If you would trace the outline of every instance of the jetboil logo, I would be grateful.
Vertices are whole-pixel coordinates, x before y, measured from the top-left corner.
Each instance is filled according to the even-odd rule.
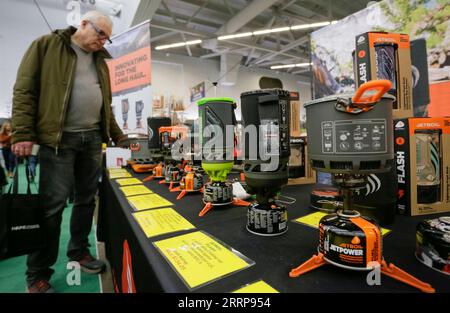
[[[398,121],[395,125],[395,129],[397,130],[404,129],[405,127],[405,123],[402,121]]]
[[[149,141],[153,138],[154,134],[153,130],[149,127],[148,128],[148,133]]]
[[[376,192],[381,188],[382,184],[379,178],[374,174],[370,174],[368,177],[368,182],[366,185],[366,196],[368,196],[368,195]]]

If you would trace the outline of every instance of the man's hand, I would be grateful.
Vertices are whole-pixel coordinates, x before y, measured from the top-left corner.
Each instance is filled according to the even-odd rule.
[[[23,157],[30,156],[32,152],[32,147],[33,149],[34,142],[29,141],[25,141],[23,142],[19,142],[15,144],[13,144],[11,149],[14,154],[19,157]]]

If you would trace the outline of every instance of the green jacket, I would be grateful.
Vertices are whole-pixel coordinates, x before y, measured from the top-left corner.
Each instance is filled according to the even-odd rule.
[[[60,143],[73,83],[77,57],[71,46],[71,35],[77,30],[73,26],[63,30],[57,30],[50,34],[41,37],[35,40],[28,49],[23,58],[18,71],[13,94],[12,122],[13,130],[12,143],[31,141],[58,149]],[[103,97],[101,129],[104,142],[108,142],[111,138],[116,144],[123,134],[116,122],[111,107],[112,96],[110,85],[108,68],[104,59],[112,57],[103,49],[94,53],[94,57]]]

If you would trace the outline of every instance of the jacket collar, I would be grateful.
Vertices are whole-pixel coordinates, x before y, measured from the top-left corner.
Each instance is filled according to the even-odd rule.
[[[72,26],[67,27],[69,28],[63,29],[58,29],[52,32],[56,34],[62,38],[63,42],[69,46],[71,45],[71,37],[76,31],[78,29]],[[112,57],[109,53],[104,47],[100,51],[94,52],[94,55],[101,58],[106,59],[111,59]]]

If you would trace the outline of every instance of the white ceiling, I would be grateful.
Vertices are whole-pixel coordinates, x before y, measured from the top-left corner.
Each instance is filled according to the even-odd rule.
[[[49,28],[34,0],[0,0],[0,61],[0,104],[0,117],[10,115],[12,100],[12,92],[16,74],[20,61],[26,50],[32,41],[37,38],[50,32]],[[120,14],[112,17],[114,24],[113,33],[119,33],[127,29],[131,26],[134,17],[140,0],[107,0],[96,0],[96,7],[89,3],[91,0],[79,0],[80,6],[81,14],[92,9],[108,10],[118,4],[124,5]],[[65,28],[67,27],[74,11],[72,7],[67,6],[74,1],[68,0],[37,0],[37,3],[52,29]]]
[[[79,8],[81,14],[89,10],[96,9],[112,14],[114,24],[113,33],[117,34],[144,20],[151,19],[152,48],[165,44],[202,38],[202,44],[187,47],[171,49],[170,53],[190,56],[208,59],[212,58],[224,60],[224,55],[231,59],[241,58],[241,66],[268,68],[272,65],[309,62],[309,31],[301,30],[236,39],[229,41],[216,41],[217,36],[230,33],[252,31],[269,28],[280,27],[340,19],[365,7],[369,1],[364,0],[180,0],[0,0],[0,7],[0,99],[0,117],[10,114],[12,91],[17,69],[24,52],[32,41],[42,35],[49,33],[50,29],[65,28],[69,24],[76,23],[73,13]],[[293,68],[284,70],[305,79],[309,74],[309,68]]]
[[[327,21],[338,20],[366,7],[369,1],[365,0],[221,0],[153,0],[148,3],[160,3],[158,7],[148,11],[147,18],[152,14],[151,19],[152,45],[155,46],[198,39],[202,39],[204,43],[196,45],[170,49],[170,53],[185,54],[202,58],[216,58],[224,54],[237,54],[242,56],[242,65],[268,68],[272,65],[309,62],[309,41],[308,34],[315,29],[289,31],[226,41],[218,41],[214,39],[219,35],[240,32],[246,32],[264,29]],[[293,68],[285,70],[293,74],[308,75],[309,69]],[[142,12],[146,9],[141,6]],[[141,21],[137,19],[135,23]]]

